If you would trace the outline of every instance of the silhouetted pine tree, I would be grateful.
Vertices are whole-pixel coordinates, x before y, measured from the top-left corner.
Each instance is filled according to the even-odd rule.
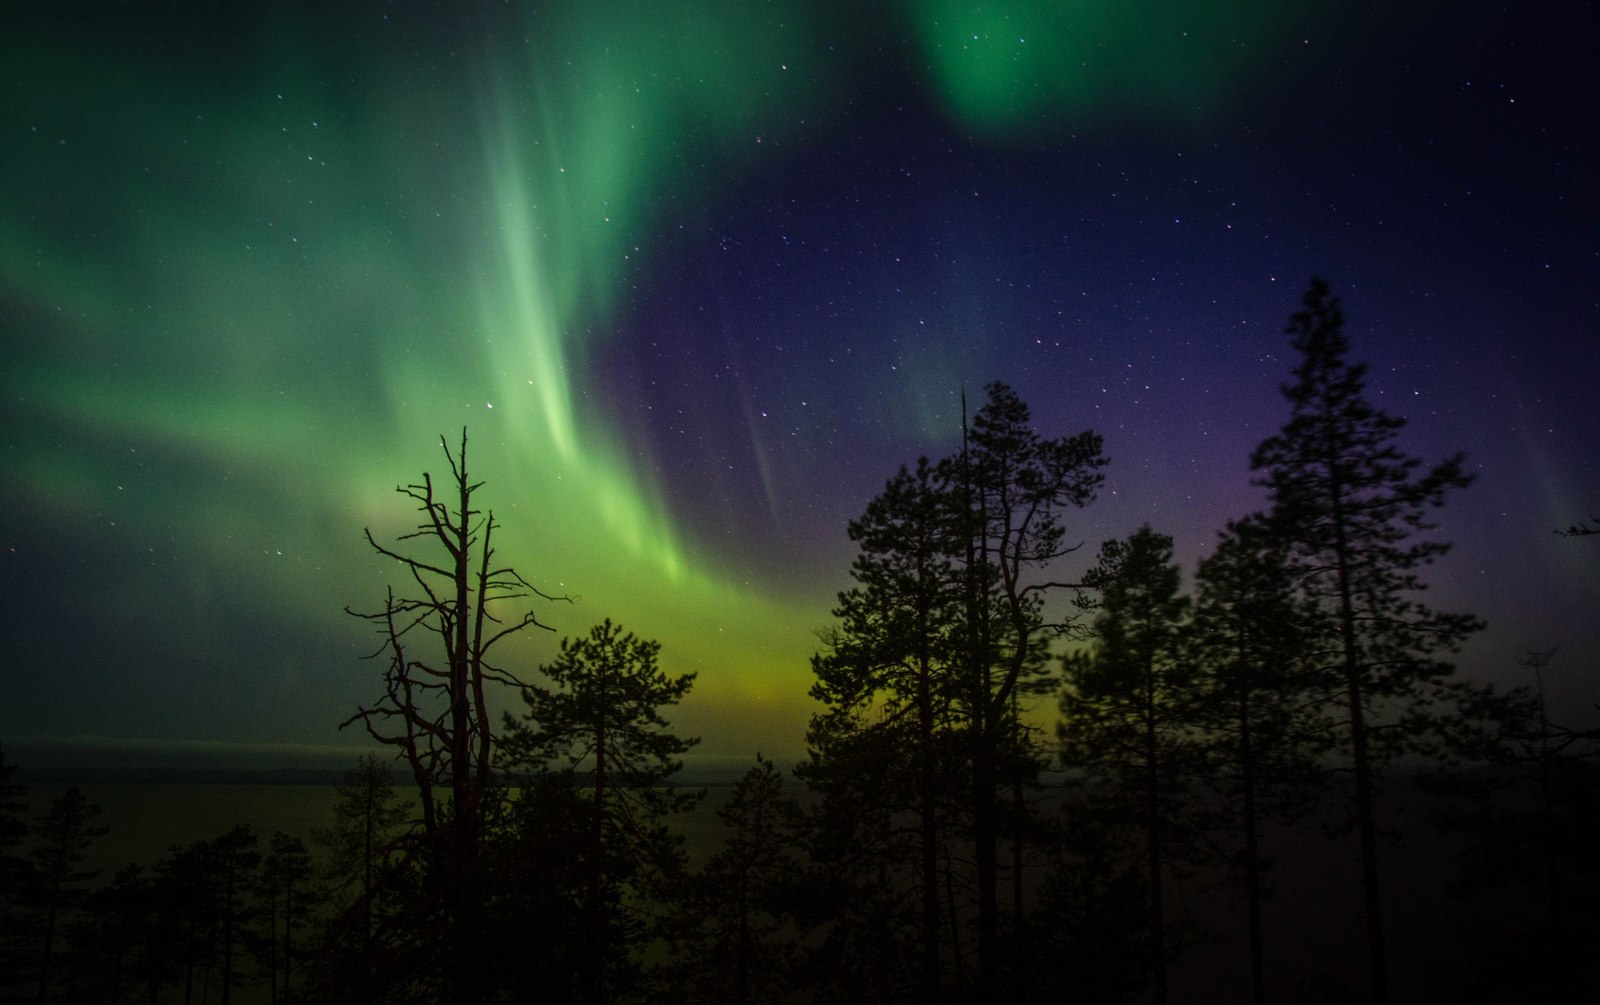
[[[1084,576],[1085,585],[1099,591],[1091,648],[1066,660],[1058,730],[1063,764],[1081,779],[1089,811],[1129,827],[1139,838],[1145,857],[1145,885],[1148,896],[1149,963],[1157,1003],[1167,1001],[1167,956],[1164,882],[1173,850],[1193,841],[1190,791],[1198,750],[1196,731],[1203,717],[1193,689],[1196,675],[1181,644],[1190,600],[1180,592],[1180,572],[1172,558],[1172,539],[1145,526],[1126,539],[1104,542],[1097,566]]]
[[[233,989],[245,980],[239,962],[254,923],[254,878],[261,858],[256,835],[248,825],[239,824],[217,837],[174,848],[154,867],[155,914],[145,964],[146,983],[153,997],[166,983],[181,982],[184,1001],[208,1000],[215,986],[222,1002],[230,1001]]]
[[[1466,842],[1462,872],[1454,887],[1463,944],[1468,947],[1468,965],[1448,993],[1464,1002],[1583,1000],[1600,984],[1600,964],[1592,950],[1600,936],[1600,921],[1592,907],[1600,898],[1600,866],[1593,855],[1595,834],[1600,832],[1600,749],[1596,732],[1570,729],[1550,720],[1544,701],[1543,674],[1552,653],[1529,653],[1522,665],[1535,676],[1535,684],[1503,691],[1488,687],[1473,688],[1459,700],[1460,715],[1440,722],[1454,759],[1426,779],[1428,787],[1444,797],[1433,818],[1438,827]]]
[[[1069,625],[1045,617],[1045,596],[1063,584],[1047,579],[1050,564],[1077,547],[1065,541],[1061,515],[1093,499],[1104,463],[1097,435],[1045,440],[1033,429],[1028,409],[1008,386],[996,383],[969,427],[963,418],[963,450],[935,466],[920,461],[915,472],[903,469],[849,529],[861,549],[852,571],[857,585],[839,596],[838,623],[823,636],[828,648],[814,659],[814,695],[824,706],[807,735],[812,758],[797,770],[819,796],[813,845],[839,894],[828,936],[815,946],[815,971],[837,976],[858,960],[896,995],[929,999],[974,983],[980,996],[998,995],[1001,977],[1016,961],[1005,960],[1000,941],[1000,843],[1009,835],[1013,929],[1024,915],[1025,830],[1034,825],[1029,791],[1043,758],[1023,717],[1028,698],[1049,688],[1047,648]]]
[[[860,548],[851,570],[856,585],[840,594],[834,613],[839,622],[823,634],[826,650],[814,657],[811,696],[823,705],[808,731],[809,760],[798,772],[825,800],[815,819],[832,830],[817,848],[838,851],[837,869],[904,872],[904,883],[916,891],[915,910],[895,919],[889,931],[916,949],[893,954],[911,965],[920,1000],[933,1001],[952,959],[944,941],[940,846],[951,839],[952,798],[963,785],[958,734],[964,727],[958,712],[959,632],[963,611],[962,582],[954,567],[959,514],[943,474],[921,458],[914,472],[902,468],[847,531]],[[882,885],[877,880],[861,888],[836,876],[835,889],[869,892]],[[865,799],[874,805],[867,815],[851,809]],[[889,961],[874,951],[874,966],[883,971]],[[840,923],[832,938],[845,938],[851,927]],[[880,832],[865,838],[863,827],[876,827]],[[877,862],[862,854],[875,849]]]
[[[81,869],[90,845],[109,830],[92,822],[101,812],[99,807],[92,804],[77,786],[66,789],[38,820],[35,829],[38,841],[33,857],[38,879],[36,886],[38,926],[41,942],[38,960],[38,997],[41,1002],[51,1000],[51,969],[60,923],[73,912],[85,892],[85,885],[100,875],[101,869]]]
[[[1429,512],[1443,504],[1447,491],[1470,484],[1460,454],[1430,468],[1395,444],[1404,422],[1375,408],[1365,399],[1365,366],[1348,362],[1342,310],[1324,281],[1314,280],[1288,327],[1300,357],[1292,382],[1281,389],[1292,410],[1288,422],[1254,451],[1251,465],[1270,494],[1269,527],[1279,538],[1300,589],[1324,624],[1318,636],[1338,641],[1323,664],[1341,680],[1345,709],[1344,727],[1354,781],[1354,813],[1360,837],[1371,993],[1376,1005],[1387,1005],[1389,996],[1377,853],[1374,774],[1385,758],[1420,732],[1420,722],[1396,729],[1405,715],[1426,711],[1440,681],[1454,669],[1442,656],[1453,652],[1481,624],[1470,615],[1437,613],[1421,602],[1422,569],[1448,551],[1448,544],[1430,536]]]
[[[336,913],[326,928],[317,956],[315,984],[342,1000],[360,1005],[383,999],[377,988],[394,967],[379,967],[387,953],[380,953],[378,927],[390,931],[405,922],[392,917],[412,900],[406,896],[412,876],[399,877],[411,812],[394,790],[391,764],[376,753],[366,753],[334,789],[337,796],[332,827],[312,832],[313,840],[323,851],[323,873]]]
[[[1214,552],[1201,562],[1196,575],[1197,597],[1188,648],[1206,710],[1199,782],[1214,796],[1219,811],[1210,830],[1218,853],[1230,872],[1242,878],[1246,894],[1253,1002],[1265,1002],[1263,907],[1270,858],[1263,849],[1263,824],[1297,816],[1320,789],[1327,733],[1325,676],[1309,671],[1316,620],[1303,617],[1292,573],[1257,517],[1228,524]]]
[[[1022,775],[1038,762],[1020,718],[1023,695],[1048,690],[1046,647],[1071,629],[1071,622],[1047,618],[1045,598],[1067,583],[1048,578],[1053,564],[1080,546],[1066,538],[1062,516],[1093,501],[1103,480],[1102,438],[1090,431],[1055,439],[1042,438],[1033,427],[1028,408],[1006,384],[989,384],[986,401],[963,432],[963,446],[948,475],[960,513],[958,563],[963,575],[964,605],[960,696],[969,738],[971,830],[976,883],[977,993],[987,1000],[1000,995],[999,978],[1004,965],[999,944],[999,844],[1005,815],[999,802],[1002,785],[1012,791],[1010,819],[1020,827]],[[1013,858],[1015,900],[1021,897],[1020,844]]]
[[[1137,1000],[1150,989],[1152,949],[1147,863],[1130,842],[1126,824],[1082,811],[1079,803],[1069,802],[1057,823],[1057,836],[1051,847],[1053,866],[1041,885],[1038,909],[1025,921],[1020,949],[1027,977],[1006,1000],[1022,1003],[1057,1003],[1067,996],[1063,989],[1070,989],[1072,999],[1104,1005]]]
[[[131,864],[118,871],[111,882],[89,891],[83,898],[78,920],[69,928],[68,980],[66,1001],[117,1003],[136,1001],[155,1001],[159,990],[152,990],[147,981],[151,954],[161,950],[156,941],[156,904],[153,885],[138,864]]]
[[[276,831],[271,835],[256,880],[257,922],[253,948],[259,967],[266,972],[269,1000],[272,1004],[293,1002],[300,998],[297,986],[307,934],[316,911],[325,900],[325,892],[318,883],[311,853],[300,838]]]
[[[193,1002],[198,983],[200,991],[207,988],[210,974],[218,957],[216,938],[218,909],[216,891],[210,880],[209,842],[201,841],[185,846],[174,846],[154,867],[157,914],[154,930],[157,945],[164,950],[159,956],[171,967],[165,974],[152,965],[147,971],[147,984],[153,996],[167,983],[181,983],[184,1002]]]
[[[568,934],[575,971],[569,974],[566,989],[546,987],[545,992],[559,998],[570,996],[589,1005],[631,1000],[644,993],[643,948],[661,937],[669,899],[686,866],[681,836],[668,828],[667,819],[692,807],[704,792],[679,788],[672,779],[682,766],[680,756],[699,741],[675,735],[661,712],[683,700],[696,675],[669,676],[658,667],[659,643],[638,638],[606,620],[584,637],[563,639],[558,657],[538,671],[549,685],[528,685],[520,692],[527,707],[522,719],[506,718],[502,742],[502,764],[509,772],[531,772],[522,798],[539,800],[513,815],[519,823],[536,827],[553,811],[573,814],[578,840],[566,848],[567,870],[576,866],[582,881],[578,928]]]
[[[930,999],[946,992],[996,998],[1004,975],[1017,969],[1001,947],[1000,842],[1011,837],[1011,916],[1016,930],[1024,912],[1025,829],[1034,825],[1029,792],[1043,757],[1023,717],[1028,699],[1050,688],[1048,646],[1071,626],[1047,617],[1045,598],[1065,584],[1048,579],[1051,564],[1078,547],[1064,539],[1063,514],[1092,500],[1101,482],[1101,441],[1093,433],[1048,440],[1034,430],[1028,409],[1008,386],[995,383],[969,427],[963,415],[963,447],[955,457],[900,472],[849,531],[862,548],[852,571],[857,585],[839,596],[838,624],[823,636],[828,648],[814,659],[814,696],[825,705],[807,733],[812,758],[797,771],[818,796],[812,845],[839,896],[817,915],[832,919],[808,966],[831,979],[857,965],[870,968],[884,995]]]
[[[771,761],[759,756],[717,812],[726,841],[690,879],[682,907],[674,919],[671,938],[677,960],[672,997],[712,1005],[752,1005],[783,1000],[792,990],[796,935],[792,919],[797,884],[803,882],[802,814],[798,805],[783,795],[783,777]]]
[[[522,773],[502,760],[502,769],[509,771],[508,782],[519,789],[517,796],[502,803],[488,824],[488,868],[495,878],[487,908],[490,926],[501,933],[507,950],[490,975],[494,986],[486,991],[485,1000],[494,1000],[494,993],[515,1002],[537,990],[542,1003],[578,1003],[582,989],[579,977],[588,965],[584,935],[584,907],[591,861],[585,854],[591,805],[580,782],[557,770]]]
[[[239,824],[203,845],[202,858],[206,882],[211,886],[214,915],[213,937],[221,987],[221,1002],[225,1005],[230,1001],[232,990],[240,976],[236,966],[254,918],[254,879],[261,860],[258,838],[248,825]]]
[[[806,737],[813,759],[797,769],[814,798],[806,819],[807,879],[795,902],[796,917],[806,934],[806,952],[797,969],[798,981],[819,1001],[911,1001],[938,984],[939,974],[921,973],[918,933],[922,915],[919,879],[919,828],[915,814],[916,782],[904,737],[879,725],[874,714],[858,709],[851,713],[815,716]],[[963,962],[959,909],[948,910],[949,964],[958,980]],[[939,852],[946,853],[956,837],[941,828]],[[951,874],[950,862],[941,855],[939,870],[940,883]],[[959,801],[959,792],[941,791],[941,805]],[[960,904],[970,904],[963,877]]]
[[[3,745],[0,745],[0,1001],[24,995],[24,972],[32,970],[35,948],[28,939],[27,904],[36,879],[31,861],[20,853],[23,842],[31,830],[27,818],[26,787],[15,781],[16,765],[6,763]]]

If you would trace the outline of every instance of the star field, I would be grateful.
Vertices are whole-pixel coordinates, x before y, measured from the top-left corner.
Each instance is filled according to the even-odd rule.
[[[0,44],[0,339],[0,593],[7,601],[1,738],[38,741],[74,736],[322,745],[355,742],[332,728],[378,685],[363,626],[342,613],[380,597],[388,571],[361,538],[404,533],[413,517],[393,488],[443,464],[437,437],[471,429],[473,473],[506,529],[501,552],[538,586],[576,599],[540,613],[566,635],[608,616],[663,645],[664,666],[701,675],[681,720],[714,757],[799,751],[810,657],[852,558],[844,528],[899,465],[958,445],[961,399],[995,379],[1014,385],[1047,435],[1096,429],[1111,459],[1104,495],[1071,530],[1090,546],[1148,523],[1172,535],[1189,570],[1225,521],[1261,504],[1246,458],[1288,413],[1277,391],[1293,363],[1282,327],[1312,274],[1334,283],[1377,404],[1410,420],[1405,447],[1432,460],[1463,449],[1479,480],[1439,516],[1456,549],[1431,574],[1437,605],[1483,615],[1491,627],[1462,658],[1468,673],[1512,681],[1520,652],[1558,646],[1551,691],[1575,711],[1594,701],[1596,550],[1550,533],[1600,508],[1593,376],[1600,371],[1600,231],[1584,17],[1562,9],[1409,3],[1352,11],[1326,3],[1184,5],[1155,18],[1114,3],[558,3],[467,17],[444,5],[57,6],[21,14]],[[518,643],[528,670],[555,648],[542,634]]]

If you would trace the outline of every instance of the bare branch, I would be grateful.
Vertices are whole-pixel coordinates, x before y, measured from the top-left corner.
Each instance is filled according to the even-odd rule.
[[[1592,514],[1588,518],[1588,522],[1582,521],[1573,524],[1566,531],[1556,530],[1556,534],[1563,537],[1582,537],[1600,534],[1600,518]]]

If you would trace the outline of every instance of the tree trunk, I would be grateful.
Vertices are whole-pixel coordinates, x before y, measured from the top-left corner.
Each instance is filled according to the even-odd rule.
[[[285,1003],[291,1002],[290,990],[292,975],[292,929],[293,922],[292,903],[293,879],[285,885],[284,914],[283,965],[282,997]]]
[[[277,901],[275,888],[269,888],[268,934],[268,950],[269,1002],[273,1005],[277,1005],[278,1000],[277,937]]]
[[[1022,727],[1017,692],[1013,689],[1011,701],[1011,719],[1009,725],[1015,735],[1012,771],[1012,884],[1013,932],[1021,932],[1024,915],[1024,887],[1023,872],[1025,852],[1023,831],[1025,814],[1023,753],[1025,749],[1026,736]]]
[[[56,902],[59,897],[59,886],[52,894],[47,910],[44,931],[44,940],[40,966],[39,989],[39,999],[41,1003],[48,1001],[47,993],[57,913]]]
[[[1151,938],[1155,1002],[1164,1005],[1168,1000],[1168,980],[1164,923],[1162,833],[1160,806],[1160,766],[1155,708],[1154,669],[1148,663],[1145,669],[1144,736],[1146,771],[1145,805],[1149,883],[1149,919]]]
[[[1354,608],[1343,509],[1339,486],[1336,480],[1331,487],[1333,528],[1335,543],[1345,677],[1347,693],[1358,824],[1362,859],[1365,923],[1369,953],[1369,978],[1374,1005],[1389,1005],[1386,961],[1386,948],[1381,916],[1381,895],[1377,857],[1376,823],[1364,716],[1360,658],[1356,645]]]
[[[376,817],[377,808],[374,794],[369,786],[365,799],[365,813],[363,823],[363,870],[361,903],[362,945],[360,984],[360,1000],[363,1005],[368,1005],[372,998],[372,988],[374,975],[373,951],[372,900],[374,895],[373,876]]]
[[[937,879],[937,824],[935,810],[931,673],[929,658],[925,650],[920,654],[917,698],[920,760],[919,771],[919,801],[921,869],[921,973],[918,979],[923,1003],[933,1003],[939,994],[939,917]],[[925,627],[920,636],[926,638]]]
[[[603,714],[595,726],[595,757],[592,818],[590,836],[590,856],[584,912],[589,944],[583,952],[586,963],[585,986],[586,1001],[591,1005],[600,1005],[603,999],[602,974],[606,960],[607,950],[601,910],[601,888],[606,779],[606,726]]]
[[[995,1001],[997,969],[997,843],[995,823],[996,797],[991,715],[985,701],[973,763],[973,834],[978,898],[977,921],[978,1001]]]
[[[1265,1005],[1264,958],[1262,920],[1261,866],[1257,830],[1257,815],[1248,687],[1241,678],[1239,694],[1240,753],[1241,777],[1244,801],[1245,854],[1252,996],[1253,1005]]]
[[[222,1005],[228,1005],[231,991],[235,901],[234,896],[234,876],[231,865],[227,880],[225,896],[226,913],[222,933],[222,949],[223,955],[221,981],[221,997]]]
[[[463,476],[458,478],[459,500],[458,524],[450,528],[455,540],[452,544],[455,613],[450,650],[451,786],[452,809],[445,894],[452,907],[455,946],[451,955],[452,987],[456,1001],[462,1005],[475,1001],[477,968],[475,957],[476,923],[474,898],[469,888],[472,877],[472,859],[476,850],[475,802],[472,789],[472,729],[468,693],[472,662],[468,645],[470,514],[470,486],[466,478],[466,446],[464,438],[460,460]]]

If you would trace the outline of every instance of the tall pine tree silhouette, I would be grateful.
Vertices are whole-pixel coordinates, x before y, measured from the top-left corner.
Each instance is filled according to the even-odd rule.
[[[54,945],[62,917],[76,906],[84,891],[84,885],[98,877],[101,870],[81,868],[95,839],[107,833],[107,828],[92,823],[102,810],[91,803],[77,786],[66,789],[39,819],[36,828],[39,844],[33,852],[40,883],[38,887],[42,946],[39,965],[38,998],[42,1002],[51,1000],[50,982]]]
[[[1189,640],[1197,677],[1198,696],[1207,705],[1201,786],[1212,795],[1216,810],[1213,826],[1218,852],[1239,873],[1245,885],[1253,1003],[1265,1005],[1266,993],[1263,916],[1270,856],[1262,850],[1265,822],[1296,817],[1321,788],[1328,727],[1326,677],[1307,666],[1317,644],[1302,613],[1292,571],[1258,516],[1229,522],[1212,553],[1198,564],[1195,613]]]
[[[1086,585],[1100,591],[1092,648],[1068,658],[1058,731],[1064,764],[1083,771],[1092,807],[1114,819],[1128,821],[1141,836],[1145,853],[1154,1001],[1168,1001],[1166,923],[1162,880],[1170,865],[1170,847],[1176,844],[1194,760],[1194,728],[1200,716],[1193,700],[1193,671],[1181,647],[1190,601],[1180,591],[1182,576],[1172,556],[1172,538],[1144,526],[1126,539],[1105,541],[1097,565],[1084,576]]]
[[[645,968],[640,963],[645,949],[659,934],[657,905],[680,880],[686,864],[682,837],[667,826],[669,817],[692,808],[704,793],[675,784],[682,756],[700,741],[675,734],[664,713],[681,702],[693,685],[696,674],[669,675],[658,666],[659,642],[639,638],[607,619],[583,637],[563,638],[557,657],[539,668],[546,685],[525,685],[520,692],[527,709],[522,718],[505,717],[502,758],[512,769],[530,769],[527,791],[562,796],[550,804],[582,827],[567,855],[583,874],[571,958],[577,963],[569,987],[575,999],[592,1005],[625,999],[637,993]],[[537,814],[546,808],[537,802],[526,808]]]
[[[959,507],[965,599],[962,685],[970,742],[971,813],[976,886],[978,993],[984,999],[998,998],[1001,963],[998,939],[998,848],[1002,818],[998,787],[1009,781],[1016,797],[1019,779],[1005,776],[1026,766],[1029,744],[1020,718],[1020,695],[1048,687],[1046,647],[1075,626],[1047,615],[1047,598],[1071,584],[1050,578],[1055,563],[1081,546],[1066,536],[1065,516],[1095,500],[1104,477],[1099,470],[1106,464],[1100,436],[1089,429],[1069,437],[1046,439],[1035,430],[1028,407],[1009,386],[995,381],[986,388],[987,400],[964,430],[962,451],[954,460],[953,486]]]
[[[1030,812],[1025,793],[1043,758],[1023,714],[1028,701],[1050,688],[1049,644],[1076,627],[1046,600],[1071,584],[1052,578],[1056,563],[1080,546],[1066,534],[1069,513],[1092,502],[1103,480],[1102,439],[1092,431],[1046,439],[1034,427],[1029,410],[1008,385],[995,382],[969,425],[963,406],[962,450],[940,462],[901,469],[849,530],[861,549],[852,569],[855,586],[840,595],[837,626],[824,635],[826,650],[815,658],[812,696],[824,706],[807,732],[812,758],[797,771],[820,798],[819,813],[835,863],[850,862],[864,895],[854,904],[873,920],[833,925],[841,958],[865,959],[881,979],[891,956],[908,964],[920,1000],[934,1000],[968,984],[964,928],[975,930],[976,995],[987,1000],[1001,996],[1001,980],[1016,970],[1001,947],[1000,841],[1011,837],[1012,914],[1023,916],[1023,822]],[[971,848],[959,878],[948,865],[958,840]],[[900,872],[915,892],[915,900],[898,896]],[[862,948],[883,937],[896,951]]]
[[[918,998],[927,1002],[937,998],[942,969],[939,846],[950,823],[940,804],[956,786],[952,753],[957,716],[952,706],[962,588],[951,558],[957,542],[947,479],[923,458],[913,472],[903,467],[848,530],[861,549],[851,569],[856,586],[840,594],[834,613],[840,623],[822,636],[828,648],[812,660],[817,679],[810,693],[825,709],[814,717],[807,738],[813,759],[800,773],[837,808],[853,799],[868,799],[881,810],[909,812],[915,816],[914,840],[908,828],[900,840],[885,842],[885,857],[897,866],[917,862],[918,909],[916,923]],[[877,770],[861,772],[857,760],[864,750]],[[849,814],[853,827],[867,822],[862,814]]]
[[[1348,362],[1343,312],[1325,281],[1313,280],[1287,329],[1301,358],[1283,392],[1292,409],[1289,421],[1255,450],[1251,465],[1270,494],[1269,522],[1318,617],[1328,621],[1335,644],[1324,662],[1341,683],[1354,788],[1354,814],[1359,832],[1372,1000],[1379,1005],[1389,1002],[1374,802],[1374,772],[1389,751],[1389,731],[1375,728],[1423,705],[1453,667],[1443,658],[1482,624],[1470,615],[1437,613],[1421,602],[1422,569],[1447,552],[1449,544],[1431,536],[1430,512],[1443,505],[1447,491],[1469,485],[1460,453],[1430,468],[1395,444],[1405,421],[1374,408],[1365,398],[1365,365]]]

